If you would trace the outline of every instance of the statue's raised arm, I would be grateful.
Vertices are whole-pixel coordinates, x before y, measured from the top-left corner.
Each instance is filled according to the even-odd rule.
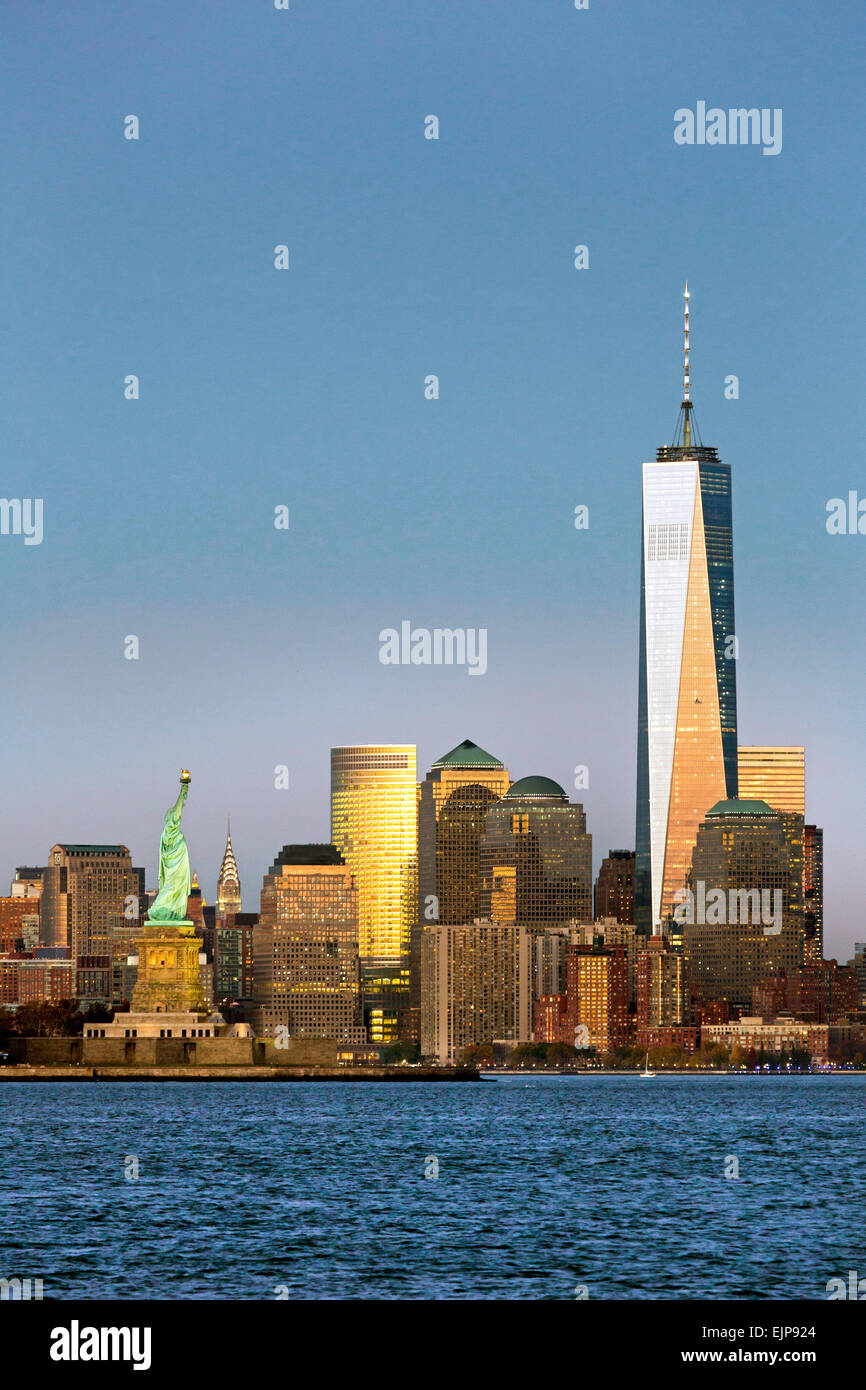
[[[159,891],[147,915],[150,922],[174,922],[186,920],[190,885],[190,867],[188,850],[180,826],[183,808],[188,792],[190,774],[185,769],[181,773],[181,786],[176,802],[166,813],[160,842]]]

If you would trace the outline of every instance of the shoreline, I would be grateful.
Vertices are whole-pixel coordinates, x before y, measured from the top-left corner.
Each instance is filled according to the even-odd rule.
[[[341,1067],[194,1066],[164,1067],[35,1066],[19,1065],[0,1067],[0,1085],[4,1082],[153,1082],[179,1081],[198,1082],[296,1082],[311,1081],[334,1082],[399,1082],[404,1081],[425,1083],[446,1082],[457,1083],[480,1082],[484,1079],[476,1069],[417,1068],[377,1066]]]

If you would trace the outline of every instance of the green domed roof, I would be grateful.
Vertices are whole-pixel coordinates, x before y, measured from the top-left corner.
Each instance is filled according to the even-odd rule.
[[[475,768],[503,768],[501,761],[488,753],[473,742],[467,739],[433,763],[433,768],[449,767],[470,769]]]
[[[506,799],[522,800],[542,797],[568,801],[567,794],[561,786],[550,778],[539,776],[528,776],[515,782],[506,794]]]
[[[706,817],[759,816],[776,815],[777,814],[764,800],[744,799],[720,800],[706,813]]]

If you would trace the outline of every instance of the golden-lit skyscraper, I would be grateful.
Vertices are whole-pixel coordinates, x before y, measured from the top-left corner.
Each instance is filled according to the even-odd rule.
[[[370,1042],[392,1042],[407,1031],[409,1004],[409,958],[412,929],[417,913],[417,758],[415,745],[356,745],[331,749],[331,839],[355,877],[358,894],[358,918],[364,1016]]]
[[[774,810],[793,812],[805,817],[805,749],[801,746],[741,746],[737,749],[739,794],[742,799],[763,800]]]
[[[643,464],[643,493],[636,837],[635,920],[642,933],[650,937],[669,919],[689,872],[698,828],[710,807],[718,801],[737,796],[736,636],[734,618],[731,471],[714,449],[693,438],[697,434],[690,395],[689,356],[689,293],[686,285],[684,394],[674,444],[657,449],[656,460]]]

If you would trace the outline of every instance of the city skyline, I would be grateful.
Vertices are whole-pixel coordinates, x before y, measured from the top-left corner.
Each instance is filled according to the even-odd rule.
[[[825,828],[827,950],[861,935],[858,805],[866,774],[858,678],[866,643],[857,621],[866,539],[827,534],[827,501],[862,486],[862,311],[856,224],[865,196],[848,130],[859,128],[863,102],[853,6],[822,18],[825,47],[811,45],[812,10],[771,1],[747,44],[737,6],[713,16],[713,43],[679,67],[682,8],[665,2],[630,17],[628,44],[588,13],[516,9],[505,26],[485,6],[442,3],[434,27],[409,7],[384,0],[375,44],[362,7],[348,6],[339,26],[314,6],[303,17],[210,9],[206,17],[158,1],[86,45],[78,15],[56,15],[54,80],[34,99],[26,75],[42,66],[44,38],[23,9],[8,17],[9,105],[21,114],[7,168],[10,279],[0,391],[7,440],[6,495],[45,499],[42,544],[0,537],[4,645],[15,673],[0,692],[5,779],[16,795],[0,816],[0,872],[6,878],[58,840],[121,841],[154,874],[150,828],[166,769],[188,761],[198,773],[191,851],[211,897],[231,810],[242,882],[258,886],[281,843],[328,836],[328,748],[362,742],[415,742],[422,768],[466,736],[498,752],[514,776],[548,775],[584,802],[598,857],[633,844],[641,462],[670,433],[679,393],[679,294],[687,276],[694,295],[693,381],[703,431],[735,469],[739,738],[746,744],[805,745],[809,762],[807,819]],[[785,109],[783,152],[677,145],[674,113],[702,101]],[[487,672],[381,665],[378,634],[409,619],[421,626],[488,629]],[[335,62],[342,76],[336,97],[316,77]],[[829,404],[841,400],[828,459],[824,459]],[[165,80],[166,41],[186,80]],[[122,135],[127,112],[141,117],[140,140]],[[274,246],[287,243],[291,269],[274,270]],[[424,139],[427,113],[439,115],[439,141]],[[276,765],[289,767],[289,790],[273,789]],[[276,506],[290,508],[289,530],[273,528]],[[577,765],[589,767],[589,787],[574,793]],[[588,270],[574,269],[576,245],[589,247]],[[139,400],[123,395],[128,374],[139,376]],[[589,507],[589,529],[573,527],[578,505]],[[439,376],[439,399],[423,394],[429,373]],[[128,635],[141,641],[137,661],[123,655]],[[162,517],[169,489],[181,520]]]

